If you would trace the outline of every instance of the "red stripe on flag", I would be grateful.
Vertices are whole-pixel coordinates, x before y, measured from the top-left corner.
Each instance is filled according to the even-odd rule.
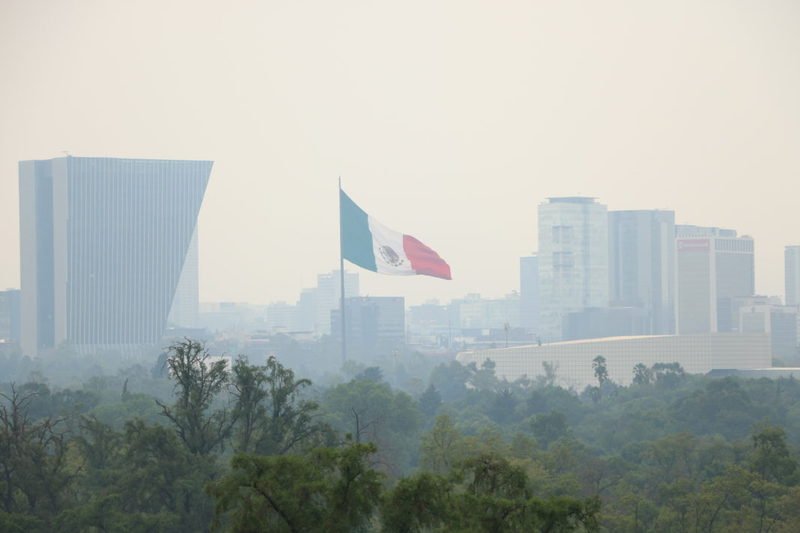
[[[403,235],[403,242],[404,251],[410,262],[413,270],[418,274],[426,275],[440,278],[450,280],[451,276],[450,267],[437,253],[415,238],[409,235]]]

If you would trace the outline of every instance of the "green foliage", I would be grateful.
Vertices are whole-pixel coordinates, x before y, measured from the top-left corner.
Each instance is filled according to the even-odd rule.
[[[430,384],[423,394],[419,397],[419,404],[420,410],[428,417],[434,417],[442,403],[442,399],[440,393],[433,384]]]
[[[308,444],[318,442],[328,428],[315,420],[319,407],[316,402],[301,399],[303,389],[311,385],[311,381],[306,379],[295,379],[294,372],[280,364],[275,357],[270,356],[264,368],[249,365],[246,359],[241,358],[233,365],[233,396],[236,402],[235,417],[237,422],[234,444],[238,452],[252,452],[265,455],[281,455]]]
[[[28,387],[24,393],[12,386],[9,394],[0,394],[0,509],[4,514],[2,519],[12,529],[19,527],[48,527],[61,509],[66,495],[66,489],[71,480],[67,465],[67,435],[60,428],[62,420],[48,417],[33,421],[29,413],[30,407],[41,393],[41,389]]]
[[[556,410],[548,414],[539,414],[531,421],[531,429],[538,442],[545,448],[555,441],[568,436],[569,432],[565,416]]]
[[[233,532],[257,531],[358,531],[368,524],[380,500],[382,476],[368,465],[368,457],[376,451],[372,444],[353,444],[340,448],[326,448],[314,450],[307,456],[280,456],[270,457],[239,454],[233,458],[231,472],[208,489],[217,501],[215,524]]]
[[[193,454],[207,455],[222,445],[223,441],[227,438],[235,421],[226,410],[222,409],[210,412],[211,404],[228,382],[227,360],[213,360],[202,344],[189,339],[175,343],[169,347],[167,361],[171,378],[175,381],[176,403],[171,407],[157,401],[162,410],[162,414],[172,423],[179,437]]]
[[[240,357],[229,373],[225,362],[211,357],[200,343],[187,340],[165,351],[161,365],[168,377],[136,364],[61,387],[39,371],[25,386],[0,385],[0,531],[205,531],[212,526],[235,531],[612,531],[616,532],[795,531],[800,520],[800,467],[800,383],[792,379],[715,379],[687,374],[675,362],[633,367],[633,386],[615,386],[595,360],[597,387],[581,394],[556,386],[555,364],[544,378],[510,383],[496,378],[494,364],[462,366],[455,361],[435,368],[426,391],[421,380],[415,384],[415,399],[385,382],[377,369],[353,365],[351,382],[319,390],[271,357],[259,367]],[[64,352],[65,360],[78,365],[79,356]],[[231,449],[242,452],[229,461]]]
[[[385,470],[396,475],[409,470],[415,458],[422,418],[417,402],[404,392],[394,392],[387,383],[377,383],[371,380],[355,379],[348,383],[339,385],[325,392],[323,399],[327,421],[339,434],[348,435],[357,443],[371,442],[377,446],[377,460]]]

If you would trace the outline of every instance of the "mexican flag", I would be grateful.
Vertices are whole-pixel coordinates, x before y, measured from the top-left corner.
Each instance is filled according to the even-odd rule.
[[[361,267],[374,272],[393,275],[426,275],[444,279],[451,279],[450,267],[437,253],[412,236],[400,233],[381,224],[355,204],[345,192],[340,189],[340,235],[343,258]]]

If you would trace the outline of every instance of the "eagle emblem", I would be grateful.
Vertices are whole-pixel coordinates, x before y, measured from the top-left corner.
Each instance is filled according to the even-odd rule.
[[[404,259],[394,250],[390,246],[386,245],[379,246],[379,252],[384,262],[394,267],[399,267],[404,263]]]

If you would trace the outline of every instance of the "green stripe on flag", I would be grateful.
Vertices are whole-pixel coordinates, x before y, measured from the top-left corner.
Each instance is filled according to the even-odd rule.
[[[343,258],[363,268],[376,272],[377,268],[372,246],[372,235],[369,229],[368,215],[346,195],[344,191],[340,189],[340,213],[341,241]]]

